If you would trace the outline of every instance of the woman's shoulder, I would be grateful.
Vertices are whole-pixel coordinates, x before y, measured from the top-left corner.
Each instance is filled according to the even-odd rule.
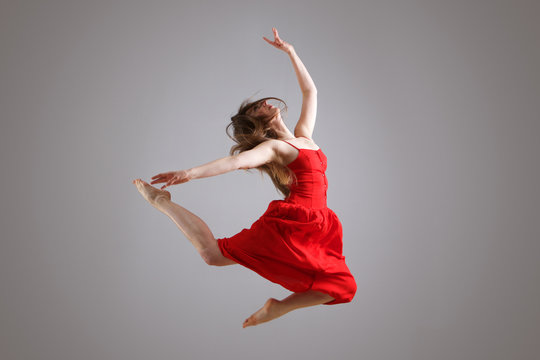
[[[296,137],[298,138],[282,139],[272,139],[268,140],[275,150],[278,164],[285,166],[295,160],[299,153],[300,150],[318,150],[318,147],[313,140],[303,137]]]
[[[302,149],[314,150],[318,150],[319,148],[313,139],[303,136],[297,136],[299,137],[292,138],[288,140],[286,140],[295,146]]]
[[[319,146],[315,143],[313,139],[301,136],[301,137],[292,138],[286,139],[270,139],[266,141],[269,145],[270,144],[278,149],[291,150],[291,145],[299,149],[318,150]]]

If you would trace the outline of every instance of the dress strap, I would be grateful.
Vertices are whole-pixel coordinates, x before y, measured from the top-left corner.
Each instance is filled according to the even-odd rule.
[[[295,146],[287,141],[283,140],[281,140],[287,143],[295,148],[300,151],[300,149]]]

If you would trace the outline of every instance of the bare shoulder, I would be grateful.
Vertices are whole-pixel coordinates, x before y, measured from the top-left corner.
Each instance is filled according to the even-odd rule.
[[[318,150],[319,148],[313,139],[303,136],[298,136],[294,139],[289,140],[290,144],[291,143],[299,148],[305,149]]]
[[[274,139],[266,141],[272,145],[276,154],[276,162],[281,165],[285,166],[295,160],[298,155],[299,151],[298,149],[303,149],[318,150],[318,147],[313,140],[305,137],[298,137],[285,140]]]

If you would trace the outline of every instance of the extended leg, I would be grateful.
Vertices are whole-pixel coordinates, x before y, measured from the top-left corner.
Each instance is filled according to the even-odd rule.
[[[197,250],[202,258],[210,265],[222,266],[235,264],[237,263],[223,256],[212,233],[205,222],[196,215],[179,205],[171,201],[170,192],[158,189],[139,179],[133,181],[145,199],[157,209],[167,215],[177,226],[184,234]]]
[[[285,314],[293,310],[305,307],[323,304],[335,299],[328,294],[317,291],[309,290],[305,292],[294,293],[281,301],[273,298],[268,299],[264,306],[244,321],[243,327],[246,327],[256,325],[272,320]]]

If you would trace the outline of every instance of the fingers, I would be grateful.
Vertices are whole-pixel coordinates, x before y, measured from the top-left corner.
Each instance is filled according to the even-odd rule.
[[[171,173],[160,173],[160,174],[153,176],[152,179],[151,184],[160,183],[164,182],[168,180],[169,180],[172,175]]]
[[[160,189],[164,189],[164,188],[169,186],[178,184],[179,182],[179,178],[177,177],[173,177]]]
[[[172,185],[171,182],[172,181],[168,181],[166,184],[161,187],[162,190],[167,187],[171,185]],[[165,182],[165,180],[161,180],[163,181],[159,181],[161,182]]]
[[[163,188],[168,186],[185,183],[189,181],[189,178],[187,178],[182,176],[178,176],[169,180],[167,183]]]
[[[283,50],[287,51],[286,46],[288,45],[281,39],[280,38],[277,30],[274,26],[272,29],[274,34],[274,41],[270,41],[269,39],[264,36],[263,37],[264,40],[268,42],[268,43],[281,50]]]
[[[162,177],[166,176],[166,173],[162,173],[158,174],[152,177],[152,179],[160,177]]]
[[[276,28],[274,27],[272,28],[274,35],[275,39],[274,41],[270,41],[270,40],[263,36],[263,40],[264,39],[270,43],[272,43],[272,45],[275,41],[279,40],[279,36]]]
[[[165,189],[165,188],[176,184],[177,183],[168,182],[168,183],[162,186],[161,188],[162,190]]]
[[[273,28],[274,35],[276,39],[279,39],[279,35],[277,29],[275,28]]]
[[[283,44],[281,40],[280,39],[276,39],[276,41],[271,41],[265,38],[264,38],[268,43],[279,49],[281,49]]]
[[[180,183],[179,179],[175,178],[173,178],[165,185],[161,187],[162,190],[167,187],[173,185]],[[156,180],[155,180],[149,184],[143,180],[139,178],[138,179],[132,180],[132,183],[136,185],[138,184],[149,185],[150,185],[157,182]],[[159,182],[165,182],[165,180],[160,180]]]
[[[165,177],[160,177],[162,178],[158,178],[152,181],[151,184],[160,183],[167,181],[167,178]]]
[[[189,179],[186,175],[186,171],[173,171],[171,172],[161,173],[152,177],[153,180],[150,183],[151,185],[159,183],[166,183],[160,188],[163,189],[169,186],[178,184],[183,183],[189,181]]]
[[[171,172],[161,173],[156,175],[152,177],[152,179],[159,178],[167,178],[171,176],[173,176],[174,172],[172,170]]]
[[[276,46],[277,42],[276,41],[272,41],[267,38],[263,36],[264,41],[265,40],[270,44]]]

